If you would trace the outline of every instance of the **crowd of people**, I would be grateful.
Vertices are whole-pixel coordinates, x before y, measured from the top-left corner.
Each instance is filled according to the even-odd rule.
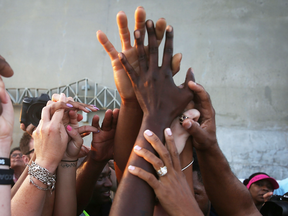
[[[135,12],[134,44],[132,47],[126,14],[122,11],[117,14],[117,21],[122,47],[121,53],[117,51],[104,33],[99,30],[96,36],[110,57],[116,86],[121,97],[121,109],[107,110],[101,125],[99,123],[99,115],[94,115],[91,126],[78,126],[83,117],[77,111],[98,112],[97,106],[77,102],[63,94],[54,94],[52,98],[42,110],[41,119],[37,127],[32,125],[25,127],[22,123],[21,128],[26,131],[20,141],[20,147],[11,150],[14,116],[13,107],[5,88],[4,82],[0,78],[0,162],[0,193],[0,215],[100,215],[124,216],[131,215],[176,215],[203,215],[207,216],[224,215],[234,216],[241,215],[261,215],[260,208],[272,195],[273,190],[279,187],[277,181],[265,173],[256,173],[241,183],[231,170],[228,162],[219,147],[216,136],[215,112],[209,96],[204,87],[195,82],[194,73],[190,67],[187,71],[183,85],[176,86],[172,78],[180,70],[181,54],[173,55],[173,27],[166,24],[165,19],[161,18],[154,24],[152,20],[146,20],[146,13],[143,7],[138,7]],[[12,77],[13,71],[4,58],[0,56],[0,74],[4,77]],[[165,35],[165,41],[162,65],[158,67],[158,47]],[[82,137],[92,132],[91,148],[84,147]],[[146,31],[148,36],[148,46],[144,46]],[[114,197],[110,191],[116,192]]]

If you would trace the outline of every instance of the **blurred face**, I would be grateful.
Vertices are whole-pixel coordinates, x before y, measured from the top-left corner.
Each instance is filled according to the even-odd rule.
[[[109,168],[108,164],[107,164],[102,171],[102,172],[96,183],[95,188],[94,186],[94,191],[92,199],[95,203],[99,204],[104,203],[110,201],[110,190],[112,186],[111,176],[111,172]]]
[[[12,152],[10,159],[11,167],[12,169],[18,166],[25,166],[24,161],[23,163],[22,155],[21,151],[17,150],[16,150]]]
[[[23,158],[23,160],[25,164],[29,163],[30,159],[33,157],[34,153],[34,139],[32,138],[29,143],[29,150],[28,154],[22,156]]]
[[[268,192],[273,192],[273,187],[271,183],[267,180],[265,179],[256,182],[251,185],[249,190],[252,196],[253,200],[255,204],[256,205],[263,204],[264,202],[264,200],[263,195],[267,193]]]
[[[211,204],[206,193],[205,188],[202,182],[200,181],[199,181],[197,172],[195,170],[193,173],[193,182],[194,192],[195,198],[200,208],[204,215],[205,216],[209,215],[210,214],[210,210]]]

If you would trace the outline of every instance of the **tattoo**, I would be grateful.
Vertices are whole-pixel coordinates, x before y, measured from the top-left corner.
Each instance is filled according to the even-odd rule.
[[[141,216],[143,216],[147,215],[147,211],[140,210],[140,212]]]
[[[71,162],[69,163],[65,162],[61,162],[60,164],[62,168],[65,168],[76,167],[77,163],[78,162]]]

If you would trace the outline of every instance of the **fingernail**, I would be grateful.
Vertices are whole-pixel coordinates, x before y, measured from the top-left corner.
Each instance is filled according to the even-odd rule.
[[[172,26],[169,25],[169,27],[168,25],[166,31],[171,32],[172,30]]]
[[[123,54],[122,53],[118,53],[118,57],[121,59],[123,59]]]
[[[154,134],[149,130],[145,130],[145,132],[144,133],[148,136],[152,136]]]
[[[73,105],[68,103],[66,105],[71,108],[72,106],[73,108]]]
[[[128,170],[135,170],[135,167],[131,165],[129,165],[128,168]]]
[[[197,122],[194,122],[199,126],[201,125]]]
[[[99,110],[99,108],[94,105],[92,105],[95,109]]]
[[[168,134],[167,135],[171,136],[172,134],[172,132],[170,128],[168,128],[164,131]]]
[[[67,130],[70,131],[72,130],[72,127],[69,125],[67,125]]]
[[[191,128],[192,124],[192,123],[193,122],[189,121],[185,123],[184,126],[187,130],[188,129]]]
[[[90,112],[92,112],[92,110],[87,107],[84,108]]]
[[[147,22],[147,27],[151,28],[152,26],[152,22],[153,21],[149,20]]]
[[[136,29],[135,34],[135,38],[138,39],[140,38],[140,31],[137,31]]]
[[[134,148],[134,150],[138,151],[141,150],[141,147],[137,145],[135,145]]]
[[[195,85],[198,85],[196,84],[198,83],[194,82]]]

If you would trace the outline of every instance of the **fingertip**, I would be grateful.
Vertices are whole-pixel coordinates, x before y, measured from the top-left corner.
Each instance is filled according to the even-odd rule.
[[[68,126],[66,127],[69,132],[73,129],[72,128],[70,125],[66,125]]]
[[[135,170],[135,166],[129,165],[128,168],[129,171],[134,171]]]
[[[190,119],[186,119],[182,124],[183,126],[186,130],[191,128],[192,126],[192,120]]]

